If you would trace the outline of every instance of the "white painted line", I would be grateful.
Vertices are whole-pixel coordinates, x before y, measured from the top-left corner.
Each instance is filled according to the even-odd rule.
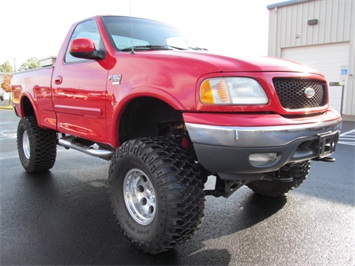
[[[340,137],[341,137],[345,135],[351,134],[355,134],[355,129],[353,129],[353,130],[345,132],[341,134],[340,133]]]
[[[340,135],[339,141],[338,144],[342,144],[346,145],[355,146],[355,129],[348,131],[341,134]]]

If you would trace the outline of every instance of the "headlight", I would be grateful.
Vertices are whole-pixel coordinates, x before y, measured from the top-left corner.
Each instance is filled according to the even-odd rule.
[[[241,105],[250,105],[267,104],[268,100],[267,96],[265,92],[259,83],[255,80],[250,78],[240,77],[221,77],[219,78],[210,78],[205,80],[201,83],[200,90],[200,99],[203,104]]]

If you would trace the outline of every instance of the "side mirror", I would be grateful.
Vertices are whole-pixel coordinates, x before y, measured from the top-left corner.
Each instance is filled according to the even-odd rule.
[[[69,53],[73,56],[78,58],[89,59],[100,60],[104,59],[106,55],[104,51],[96,50],[94,42],[92,40],[85,38],[79,38],[73,40],[70,45]]]

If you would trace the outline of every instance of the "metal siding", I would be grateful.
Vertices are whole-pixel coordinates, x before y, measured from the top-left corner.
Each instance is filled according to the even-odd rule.
[[[322,24],[324,24],[327,19],[327,17],[324,6],[319,4],[321,3],[318,1],[315,2],[313,1],[309,3],[309,6],[305,6],[304,8],[308,10],[307,16],[303,19],[305,20],[304,27],[311,34],[308,34],[306,40],[304,41],[311,40],[312,40],[312,44],[314,44],[320,39],[324,36],[324,29],[322,28]],[[308,20],[310,19],[318,19],[318,24],[316,25],[308,25]]]
[[[276,35],[280,41],[280,48],[283,48],[297,46],[349,41],[351,28],[350,23],[352,15],[352,7],[354,4],[354,0],[316,0],[270,10],[270,28],[272,29],[276,28]],[[308,25],[308,19],[318,19],[318,25]],[[272,35],[269,40],[275,40]],[[273,23],[277,23],[277,25],[272,25]],[[268,43],[272,45],[272,41]]]
[[[277,52],[277,48],[274,44],[278,43],[277,26],[278,28],[277,17],[278,16],[271,16],[270,14],[269,19],[269,32],[268,49],[268,53],[269,55],[273,55],[275,56]],[[274,12],[273,10],[272,12]]]

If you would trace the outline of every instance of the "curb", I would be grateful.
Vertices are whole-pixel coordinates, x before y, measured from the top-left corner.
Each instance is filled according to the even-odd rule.
[[[3,110],[13,110],[13,107],[10,105],[3,105],[5,106],[0,106],[0,109]]]

